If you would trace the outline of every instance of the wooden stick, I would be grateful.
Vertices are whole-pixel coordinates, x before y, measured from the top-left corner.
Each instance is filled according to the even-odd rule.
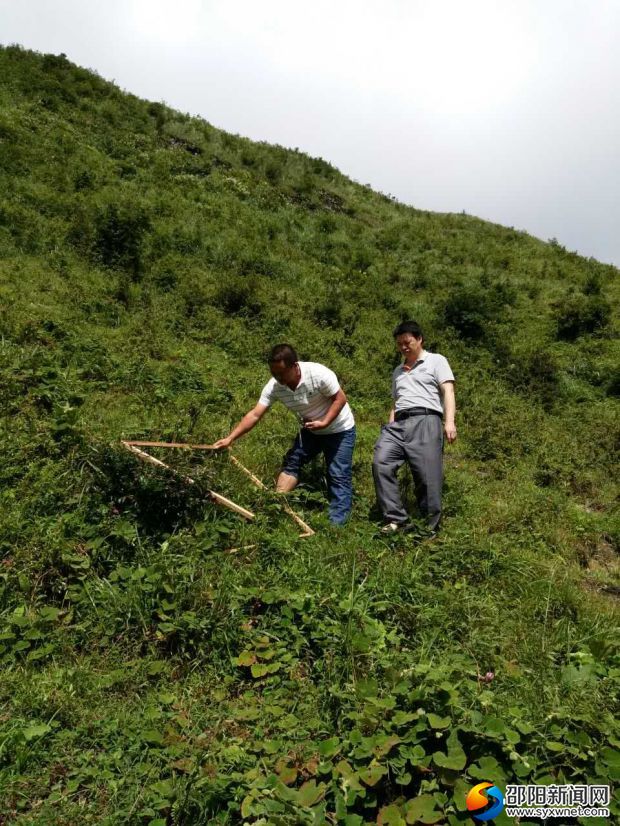
[[[315,534],[315,531],[297,515],[290,506],[288,502],[284,501],[283,508],[288,515],[301,527],[303,532],[300,536],[304,538]],[[267,490],[265,484],[238,460],[233,454],[229,452],[230,459],[238,468],[248,476],[257,487],[263,490]]]
[[[208,493],[213,500],[222,505],[238,513],[248,519],[253,520],[255,516],[254,513],[233,502],[233,501],[212,490],[208,490]]]
[[[254,549],[258,547],[259,546],[255,544],[251,544],[251,545],[242,546],[238,547],[234,547],[226,550],[225,552],[231,554],[236,553],[240,551]]]
[[[240,460],[229,451],[229,456],[232,462],[250,478],[254,484],[254,485],[263,490],[267,490],[267,486],[247,468],[240,462]]]
[[[195,484],[195,480],[192,478],[181,474],[160,460],[141,450],[133,444],[123,441],[121,443],[131,452],[137,455],[144,461],[168,470],[189,484]]]
[[[189,484],[195,484],[195,480],[188,476],[183,475],[166,464],[147,453],[141,450],[134,444],[121,440],[121,442],[126,449],[135,454],[144,461],[159,467],[166,469]],[[235,503],[231,500],[211,490],[207,490],[208,496],[218,504],[222,505],[250,520],[254,519],[255,515],[250,511]]]
[[[134,446],[173,448],[200,450],[215,450],[216,448],[209,444],[191,444],[187,443],[165,442],[143,441],[134,441],[124,440],[123,444]]]
[[[198,450],[216,450],[212,444],[199,444],[168,442],[140,441],[133,441],[123,440],[122,442],[128,449],[132,449],[138,455],[156,465],[172,470],[169,466],[142,451],[137,450],[138,447],[156,447]],[[299,536],[304,538],[315,534],[314,530],[291,508],[286,500],[283,505],[284,510],[298,525],[303,531]],[[268,490],[263,482],[257,477],[236,458],[228,448],[229,457],[234,464],[246,474],[259,489]],[[212,491],[208,491],[215,500],[219,497],[222,504],[234,510],[240,507]],[[188,483],[193,484],[195,480],[188,477],[182,476]],[[244,512],[244,508],[237,512]],[[171,471],[180,476],[176,471]],[[254,518],[253,515],[247,518]]]

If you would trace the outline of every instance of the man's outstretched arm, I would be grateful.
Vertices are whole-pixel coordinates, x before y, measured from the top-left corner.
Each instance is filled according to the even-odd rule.
[[[268,409],[268,406],[258,403],[253,409],[246,414],[230,433],[227,437],[221,439],[214,443],[213,447],[217,449],[227,448],[235,441],[253,428],[257,424]]]

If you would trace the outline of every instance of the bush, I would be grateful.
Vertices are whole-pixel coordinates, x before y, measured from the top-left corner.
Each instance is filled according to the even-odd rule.
[[[150,221],[145,212],[139,209],[135,211],[112,204],[103,209],[96,218],[95,224],[96,228],[93,253],[98,262],[111,267],[129,270],[136,281],[139,277],[142,270],[142,255],[144,235],[150,228]]]
[[[215,305],[230,315],[242,315],[246,317],[261,315],[263,307],[258,295],[256,282],[246,278],[238,277],[229,281],[225,286],[221,286],[216,293],[214,300]]]
[[[516,294],[506,285],[500,282],[493,284],[486,288],[482,285],[467,286],[461,285],[455,288],[445,303],[443,310],[443,318],[445,323],[453,328],[462,336],[467,339],[476,341],[484,338],[491,322],[501,321],[505,316],[506,307],[515,304]]]
[[[607,396],[618,398],[620,397],[620,367],[616,367],[612,372],[608,380],[606,388],[606,392]]]
[[[554,306],[557,329],[556,336],[558,340],[572,341],[582,335],[598,332],[608,325],[611,313],[610,305],[603,296],[594,293],[589,295],[578,294],[566,296]]]
[[[544,350],[537,350],[529,353],[512,353],[512,360],[507,370],[508,381],[514,389],[540,402],[545,410],[551,410],[558,395],[560,383],[560,369],[557,359],[554,354]]]

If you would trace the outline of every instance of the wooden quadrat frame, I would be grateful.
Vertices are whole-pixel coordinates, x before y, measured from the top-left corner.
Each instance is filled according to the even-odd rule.
[[[148,447],[189,450],[218,450],[211,444],[196,444],[169,442],[139,441],[120,440],[123,446],[143,461],[167,470],[188,484],[192,485],[196,483],[196,480],[177,471],[141,448]],[[249,520],[253,520],[256,516],[253,512],[239,505],[228,498],[208,488],[207,494],[214,503],[227,508]],[[303,531],[298,535],[303,538],[314,535],[315,531],[292,509],[285,499],[282,504],[284,510]],[[262,490],[268,490],[267,486],[247,468],[240,461],[227,447],[227,452],[230,459],[252,482],[256,487]]]

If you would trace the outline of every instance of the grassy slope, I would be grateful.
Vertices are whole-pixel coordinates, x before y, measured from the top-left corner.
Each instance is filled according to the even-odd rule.
[[[462,822],[464,791],[478,781],[617,780],[617,656],[614,603],[618,538],[614,478],[618,430],[617,270],[508,229],[465,216],[420,213],[350,181],[322,160],[232,136],[157,104],[142,102],[63,59],[10,49],[0,50],[0,267],[3,434],[0,594],[0,788],[5,799],[1,823],[345,823]],[[267,346],[282,339],[296,344],[302,355],[335,368],[354,406],[359,426],[354,519],[337,535],[325,525],[320,467],[311,472],[297,504],[320,533],[302,541],[267,496],[260,496],[221,458],[173,459],[261,514],[248,526],[118,450],[119,437],[210,441],[223,434],[254,400],[267,375],[262,359]],[[372,446],[387,408],[394,322],[410,315],[424,324],[430,346],[447,355],[457,375],[459,442],[446,452],[445,531],[434,544],[377,539],[369,465]],[[295,425],[284,411],[274,411],[235,451],[263,479],[272,477]]]

